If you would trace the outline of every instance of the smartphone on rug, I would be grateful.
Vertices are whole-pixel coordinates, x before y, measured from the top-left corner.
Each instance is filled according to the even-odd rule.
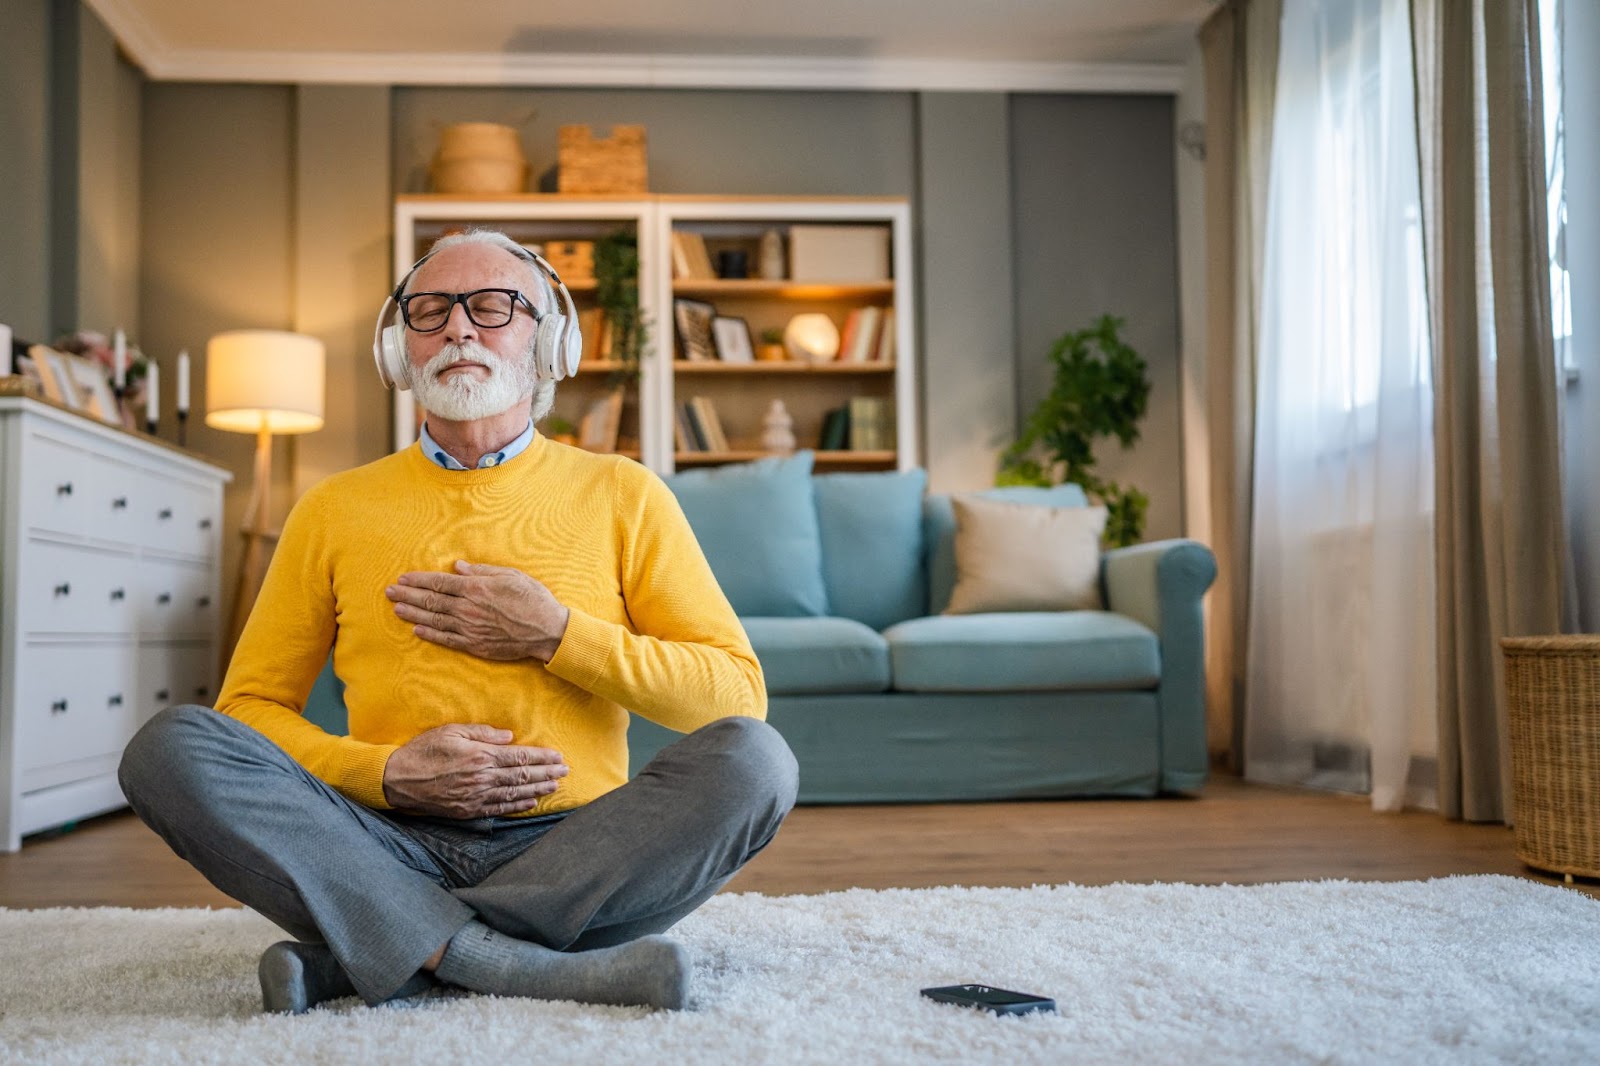
[[[985,1010],[998,1015],[1018,1015],[1041,1011],[1055,1012],[1057,1006],[1052,998],[996,988],[981,984],[963,984],[921,989],[921,995],[936,1001]]]

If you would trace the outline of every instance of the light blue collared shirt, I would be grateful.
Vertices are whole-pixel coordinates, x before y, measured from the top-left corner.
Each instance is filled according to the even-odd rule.
[[[480,457],[477,465],[479,469],[499,466],[515,458],[528,448],[534,436],[534,428],[531,419],[526,429],[503,449],[497,452],[487,453]],[[425,455],[442,468],[449,470],[463,471],[469,469],[439,446],[429,433],[425,421],[419,434],[419,443]]]

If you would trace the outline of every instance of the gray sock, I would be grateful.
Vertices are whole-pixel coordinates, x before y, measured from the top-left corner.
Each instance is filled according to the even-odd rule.
[[[352,982],[329,948],[324,944],[284,941],[270,946],[262,955],[258,968],[264,1011],[271,1013],[302,1014],[324,1001],[359,995]],[[414,997],[436,987],[428,973],[420,972],[399,988],[388,1002]]]
[[[682,1009],[687,1001],[690,967],[687,949],[665,936],[649,936],[614,947],[580,952],[562,952],[501,934],[474,920],[452,938],[435,973],[438,978],[480,993],[612,1005],[642,1005],[663,1009]]]

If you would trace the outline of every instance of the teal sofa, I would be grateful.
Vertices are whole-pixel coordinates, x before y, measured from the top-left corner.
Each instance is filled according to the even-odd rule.
[[[948,495],[927,495],[925,472],[812,474],[811,452],[667,478],[762,662],[769,692],[768,720],[786,737],[800,764],[800,803],[846,803],[1149,795],[1198,792],[1207,777],[1201,599],[1216,574],[1213,554],[1195,541],[1171,540],[1105,552],[1100,563],[1104,610],[942,616],[956,581],[953,508]],[[1085,506],[1077,485],[1052,488],[1002,488],[983,495],[1039,505]],[[629,730],[634,770],[676,735],[636,716]]]
[[[1216,574],[1213,553],[1193,540],[1170,540],[1105,552],[1100,563],[1104,611],[942,615],[956,581],[953,508],[948,495],[926,494],[926,472],[813,474],[810,451],[790,457],[680,474],[667,478],[763,664],[769,695],[768,720],[783,734],[799,760],[801,803],[913,802],[1196,793],[1207,777],[1201,599]],[[333,732],[345,731],[342,687],[328,668],[308,699],[307,717]],[[635,715],[629,728],[630,759],[634,772],[678,735]],[[1003,488],[982,495],[1048,506],[1086,506],[1077,485],[1049,489]]]

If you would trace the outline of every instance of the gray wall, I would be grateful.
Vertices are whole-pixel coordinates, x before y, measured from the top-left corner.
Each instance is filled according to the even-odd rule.
[[[43,340],[51,333],[49,282],[51,272],[50,207],[50,0],[6,0],[5,31],[0,34],[0,191],[0,322],[10,325],[20,339]]]
[[[74,309],[70,323],[108,333],[120,326],[133,338],[139,338],[139,244],[142,74],[122,58],[109,31],[90,10],[81,7],[77,27],[78,57],[76,106],[77,156],[75,233],[77,273],[75,293],[58,293],[59,303]]]
[[[394,102],[394,188],[397,193],[427,192],[427,165],[444,125],[464,121],[499,121],[522,129],[523,147],[536,180],[556,166],[558,126],[575,122],[605,128],[617,123],[639,123],[647,127],[650,189],[660,193],[846,195],[913,195],[916,182],[913,97],[905,93],[417,88],[396,90]]]
[[[1019,422],[1050,389],[1051,368],[1047,356],[1053,341],[1064,332],[1085,328],[1105,312],[1125,319],[1123,338],[1147,360],[1152,389],[1140,443],[1125,452],[1113,441],[1098,446],[1098,473],[1141,489],[1151,498],[1145,539],[1180,536],[1183,529],[1182,463],[1172,97],[1160,96],[1019,95],[1011,97],[1011,129]]]
[[[231,579],[238,569],[238,531],[250,482],[254,440],[250,435],[211,430],[204,425],[205,347],[211,334],[237,328],[289,329],[293,323],[291,288],[292,190],[294,91],[286,87],[149,83],[143,97],[141,315],[143,350],[161,363],[164,380],[173,381],[178,350],[189,349],[193,370],[188,446],[234,471],[236,479],[225,495],[224,573]],[[277,438],[274,447],[274,519],[280,523],[292,493],[292,438]],[[175,428],[169,419],[162,434],[171,439]]]
[[[1567,387],[1565,417],[1566,496],[1569,534],[1576,570],[1580,628],[1586,632],[1600,632],[1600,6],[1579,2],[1565,5],[1566,44],[1564,53],[1569,221],[1567,249],[1572,282],[1574,350],[1579,366],[1579,380]]]

